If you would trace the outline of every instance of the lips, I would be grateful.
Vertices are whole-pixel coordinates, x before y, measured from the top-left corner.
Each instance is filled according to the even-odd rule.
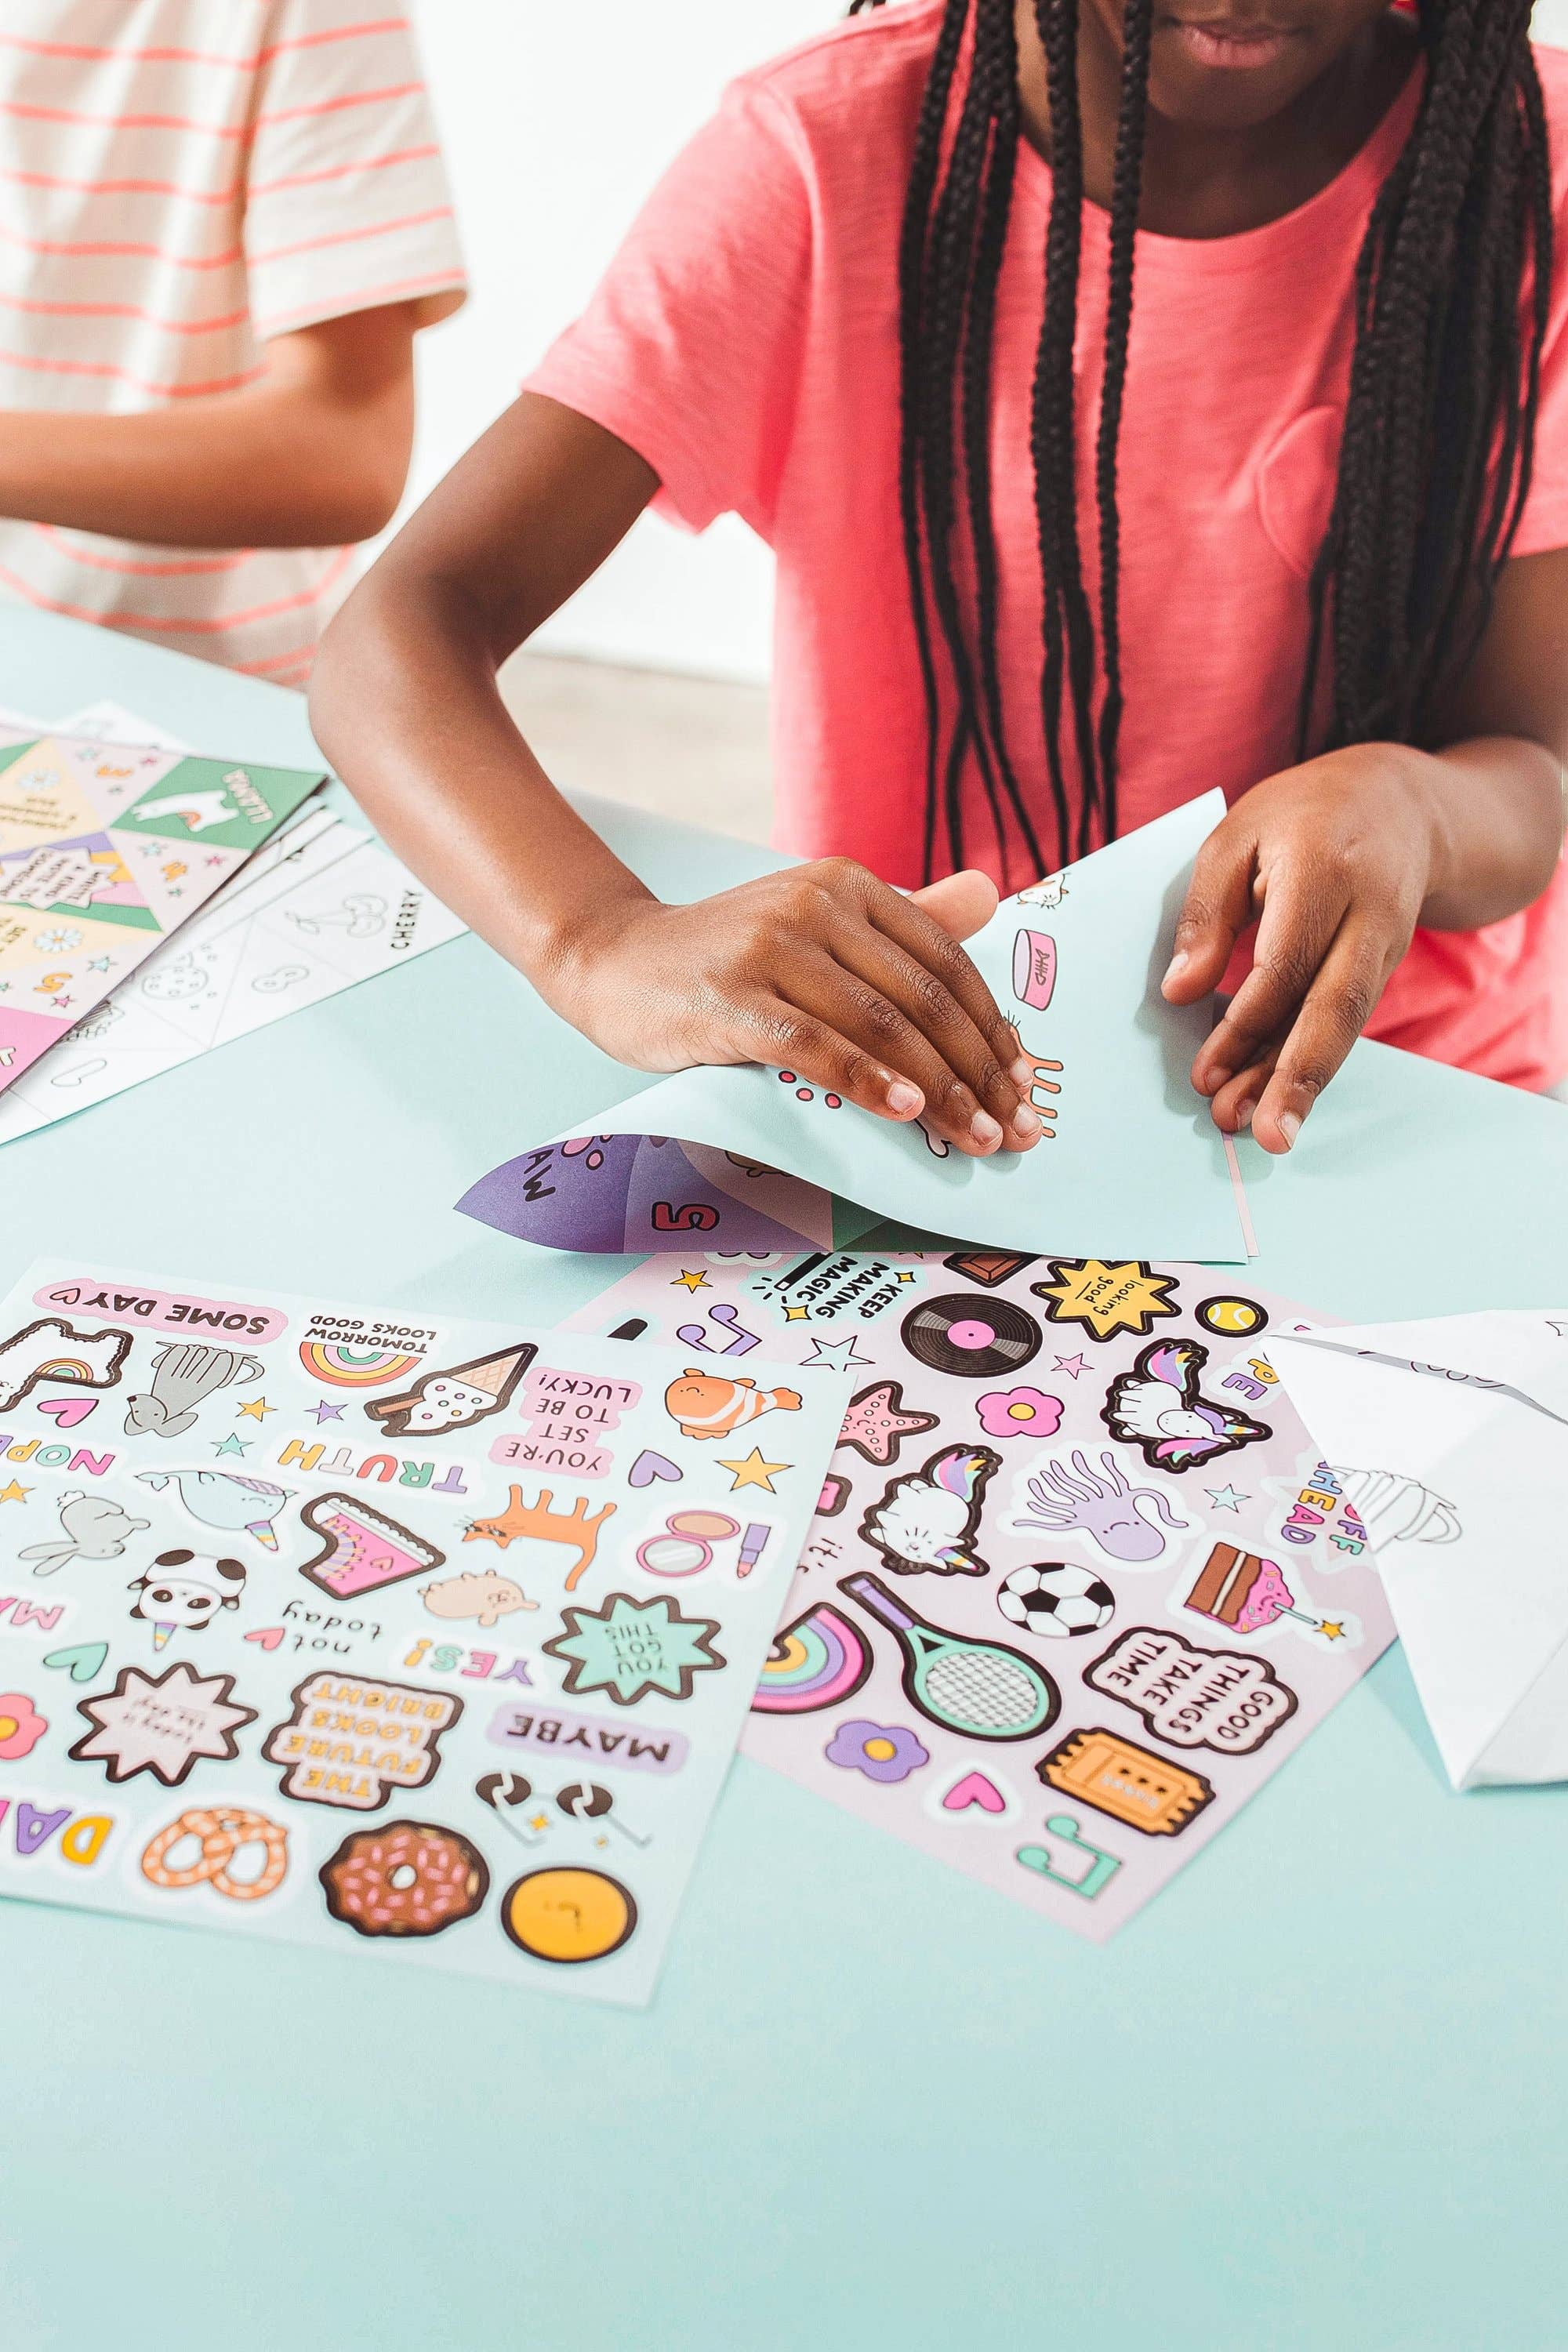
[[[1255,69],[1274,63],[1285,53],[1294,37],[1291,31],[1265,24],[1240,21],[1231,18],[1188,19],[1174,18],[1170,28],[1194,62],[1206,68],[1224,69]]]

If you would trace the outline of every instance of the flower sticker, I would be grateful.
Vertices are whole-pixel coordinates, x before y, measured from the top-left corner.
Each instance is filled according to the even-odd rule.
[[[977,1401],[976,1408],[981,1425],[987,1434],[999,1439],[1023,1435],[1044,1437],[1053,1434],[1060,1424],[1063,1410],[1062,1401],[1028,1385],[983,1394]]]
[[[841,1724],[824,1751],[827,1760],[839,1768],[860,1770],[870,1780],[887,1784],[900,1782],[930,1761],[929,1752],[910,1730],[900,1727],[886,1727],[866,1719],[849,1719]]]
[[[47,1720],[37,1712],[30,1699],[20,1693],[0,1693],[0,1761],[18,1760],[27,1756],[47,1730]]]

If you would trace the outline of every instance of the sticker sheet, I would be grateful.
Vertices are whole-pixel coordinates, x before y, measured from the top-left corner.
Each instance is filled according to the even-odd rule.
[[[0,1091],[4,1091],[197,910],[323,780],[322,773],[198,759],[166,747],[123,745],[60,734],[34,739],[26,730],[0,728]]]
[[[1225,813],[1216,791],[1131,834],[1010,900],[967,947],[1037,1072],[1033,1098],[1046,1132],[1032,1152],[974,1160],[953,1151],[934,1131],[880,1119],[785,1069],[707,1067],[680,1072],[595,1118],[596,1133],[545,1139],[477,1181],[458,1206],[483,1222],[534,1243],[577,1250],[638,1252],[693,1244],[741,1251],[832,1244],[832,1194],[917,1228],[1015,1249],[1115,1247],[1121,1255],[1241,1263],[1249,1254],[1249,1227],[1236,1160],[1190,1084],[1190,1065],[1210,1025],[1209,1005],[1169,1006],[1158,991],[1196,850]]]
[[[1284,1394],[1268,1353],[1270,1334],[1306,1327],[1299,1310],[1214,1267],[973,1249],[947,1254],[693,1255],[650,1259],[573,1318],[570,1328],[677,1345],[718,1371],[763,1353],[791,1360],[801,1389],[847,1371],[853,1386],[839,1440],[742,1742],[743,1752],[1096,1942],[1106,1939],[1214,1836],[1378,1657],[1394,1631],[1347,1475],[1325,1464]]]
[[[684,1348],[629,1349],[622,1341],[178,1283],[59,1262],[34,1266],[0,1307],[0,1895],[241,1932],[636,2005],[648,2000],[682,1891],[762,1669],[843,1418],[842,1376],[805,1382],[760,1349],[744,1369]]]

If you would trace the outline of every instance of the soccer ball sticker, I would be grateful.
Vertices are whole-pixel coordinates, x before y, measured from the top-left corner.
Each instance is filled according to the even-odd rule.
[[[999,1611],[1011,1622],[1034,1634],[1055,1638],[1092,1633],[1108,1624],[1114,1612],[1114,1593],[1102,1579],[1089,1570],[1070,1564],[1041,1564],[1018,1569],[1006,1577],[995,1595]]]

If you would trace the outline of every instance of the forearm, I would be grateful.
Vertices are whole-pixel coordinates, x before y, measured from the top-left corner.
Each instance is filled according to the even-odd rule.
[[[1489,734],[1455,742],[1436,753],[1405,752],[1430,824],[1431,869],[1418,919],[1423,927],[1445,930],[1471,929],[1499,920],[1534,902],[1551,881],[1562,851],[1564,824],[1563,773],[1561,761],[1540,744],[1520,736]]]
[[[402,575],[395,553],[374,570],[330,627],[318,655],[310,698],[313,727],[322,748],[380,832],[468,925],[555,1002],[552,977],[563,948],[591,923],[612,918],[616,906],[648,903],[650,895],[557,792],[504,708],[496,682],[497,665],[509,648],[496,643],[490,620],[468,590],[437,577]]]
[[[15,519],[176,547],[330,546],[371,536],[389,520],[403,489],[413,433],[412,324],[405,305],[333,319],[277,338],[266,346],[266,373],[255,383],[127,415],[0,412],[0,513]]]

